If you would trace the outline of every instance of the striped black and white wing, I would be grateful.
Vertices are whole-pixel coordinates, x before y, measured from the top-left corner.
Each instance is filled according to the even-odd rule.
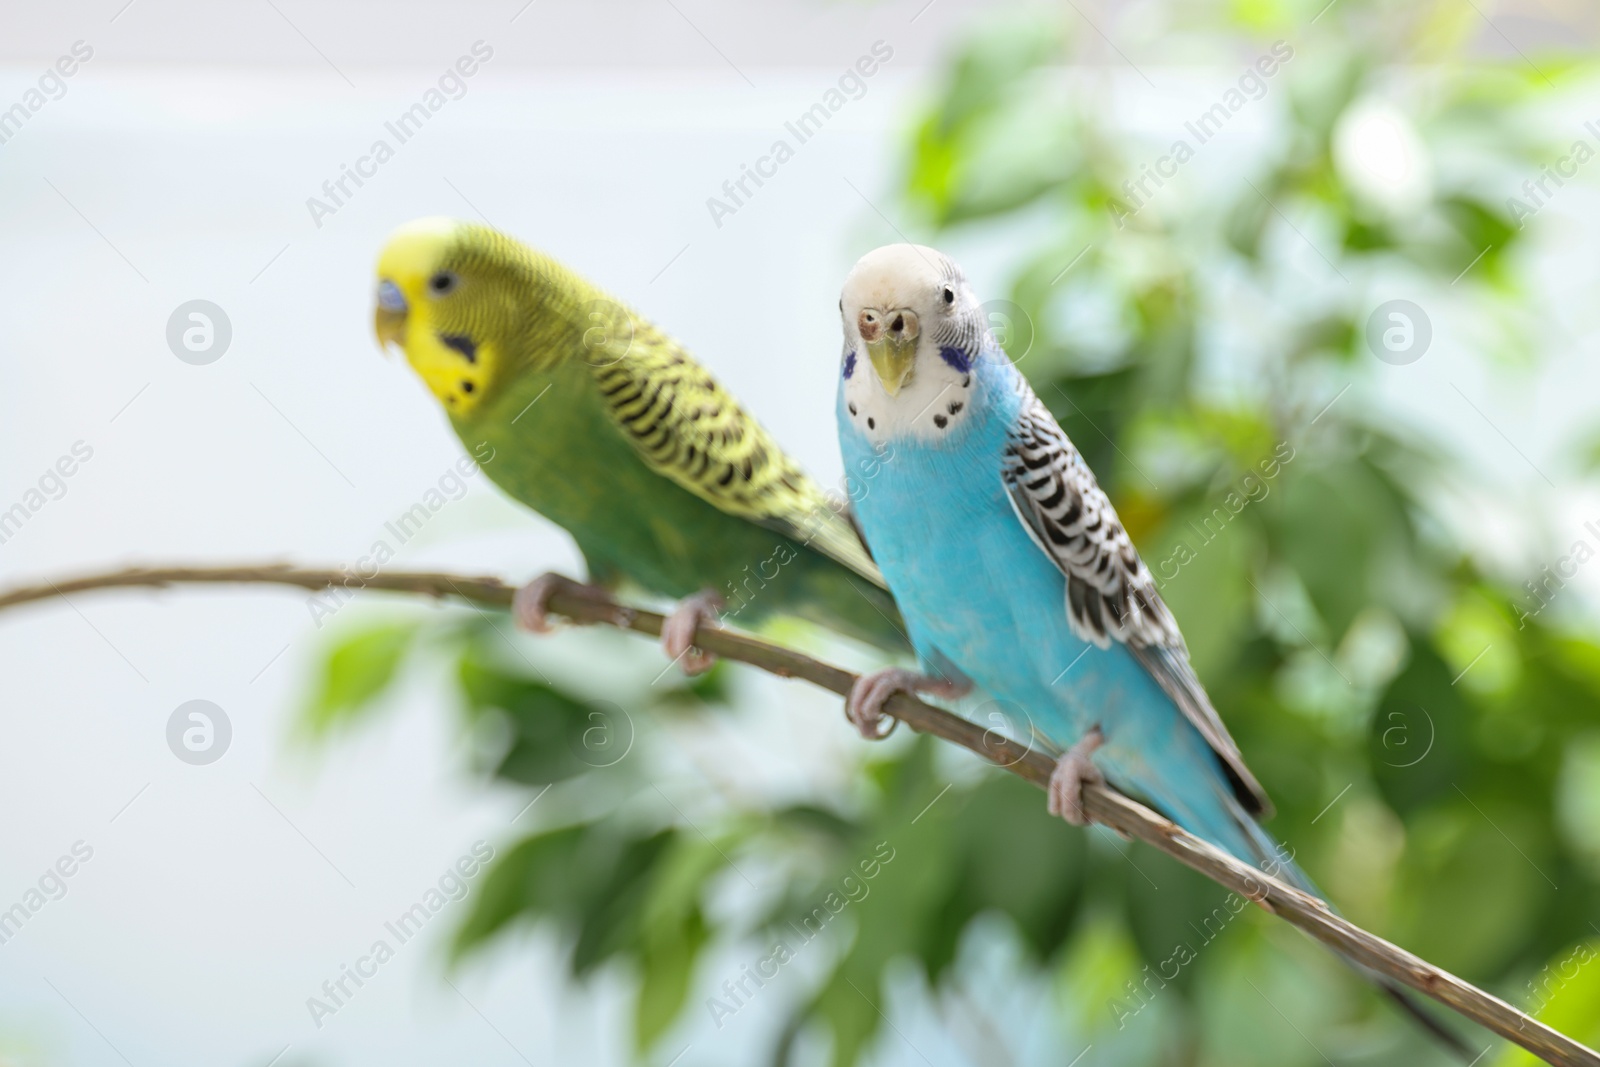
[[[1125,644],[1211,746],[1230,775],[1240,802],[1253,813],[1266,814],[1271,804],[1250,771],[1193,670],[1177,623],[1091,470],[1043,403],[1029,391],[1021,414],[1009,437],[1001,474],[1013,507],[1034,541],[1066,576],[1066,609],[1073,634],[1104,649],[1114,641]]]
[[[1074,634],[1105,649],[1113,639],[1135,647],[1162,646],[1184,651],[1184,643],[1174,618],[1158,594],[1155,584],[1089,467],[1042,402],[1032,395],[1008,440],[1003,477],[1013,503],[1029,532],[1067,577],[1067,609]]]

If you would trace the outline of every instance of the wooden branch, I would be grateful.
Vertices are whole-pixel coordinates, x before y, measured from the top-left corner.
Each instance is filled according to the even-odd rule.
[[[1459,978],[1333,914],[1322,901],[1285,884],[1185,832],[1175,824],[1107,786],[1091,785],[1084,790],[1087,810],[1096,822],[1155,847],[1228,889],[1251,900],[1355,962],[1418,991],[1558,1067],[1600,1067],[1600,1055]],[[101,589],[187,584],[278,583],[315,591],[349,582],[353,587],[454,598],[499,607],[509,607],[516,588],[495,578],[424,572],[392,572],[355,580],[336,570],[271,564],[209,567],[131,568],[21,587],[0,594],[0,609]],[[1055,767],[1050,757],[944,710],[898,693],[884,710],[913,729],[955,743],[1042,788]],[[786,677],[800,678],[842,696],[848,694],[857,675],[766,641],[727,630],[706,630],[696,641],[706,651]],[[593,596],[577,586],[556,592],[549,609],[582,625],[603,624],[659,638],[664,616]]]

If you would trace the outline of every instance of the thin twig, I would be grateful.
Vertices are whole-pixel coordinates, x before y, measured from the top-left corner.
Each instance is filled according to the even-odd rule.
[[[1160,815],[1105,785],[1085,786],[1085,807],[1093,820],[1146,843],[1294,925],[1352,961],[1422,993],[1558,1067],[1600,1067],[1600,1055],[1459,978],[1333,914],[1324,902],[1277,880],[1189,834]],[[176,584],[280,583],[315,591],[338,585],[467,600],[498,607],[510,606],[515,588],[495,578],[424,572],[393,572],[357,579],[331,569],[268,564],[208,567],[131,568],[16,588],[0,595],[0,610],[77,592],[122,587],[161,587]],[[905,694],[895,694],[884,710],[917,731],[955,743],[1042,788],[1047,785],[1055,764],[1049,756]],[[785,648],[729,630],[707,629],[695,640],[706,652],[761,668],[778,676],[800,678],[842,696],[848,694],[857,675]],[[622,605],[575,587],[559,589],[549,602],[550,610],[582,625],[608,625],[659,638],[664,616]]]

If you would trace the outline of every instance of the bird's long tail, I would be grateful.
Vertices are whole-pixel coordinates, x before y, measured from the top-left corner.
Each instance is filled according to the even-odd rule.
[[[1324,901],[1326,897],[1304,871],[1294,862],[1292,852],[1281,845],[1229,795],[1222,807],[1209,818],[1200,818],[1200,812],[1188,813],[1197,825],[1185,827],[1240,859],[1253,864],[1264,872]],[[1414,993],[1393,980],[1341,955],[1343,960],[1379,989],[1432,1038],[1466,1062],[1473,1061],[1474,1053],[1461,1037],[1428,1013]],[[1187,821],[1180,816],[1178,820],[1182,826]]]

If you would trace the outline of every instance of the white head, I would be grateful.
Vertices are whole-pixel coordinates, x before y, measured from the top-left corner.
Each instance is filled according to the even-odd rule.
[[[849,420],[873,442],[909,435],[929,440],[948,434],[969,415],[975,365],[984,347],[986,324],[983,311],[959,267],[944,254],[924,246],[900,244],[878,248],[858,261],[845,281],[840,304],[844,335],[843,391]]]

